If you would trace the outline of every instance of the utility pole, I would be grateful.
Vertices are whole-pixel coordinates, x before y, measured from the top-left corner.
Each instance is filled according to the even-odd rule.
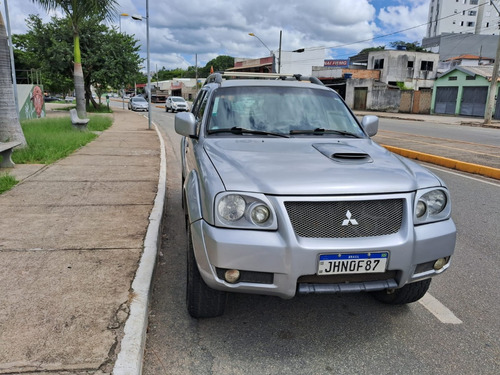
[[[484,121],[485,125],[491,124],[493,112],[495,107],[495,101],[497,94],[497,83],[499,75],[498,73],[500,65],[500,34],[498,38],[496,54],[493,69],[486,107]],[[491,1],[491,3],[495,8],[497,12],[500,16],[500,11],[494,1]]]

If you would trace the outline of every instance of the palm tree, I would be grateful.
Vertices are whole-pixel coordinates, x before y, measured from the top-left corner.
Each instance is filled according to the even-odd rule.
[[[0,93],[0,142],[9,141],[16,141],[21,142],[21,147],[26,146],[26,141],[19,120],[19,115],[16,108],[14,94],[10,57],[7,34],[2,14],[0,13]]]
[[[73,30],[74,52],[74,82],[76,101],[76,108],[80,118],[86,118],[84,76],[82,66],[80,46],[80,26],[83,20],[93,16],[98,16],[104,19],[111,20],[116,13],[117,0],[31,0],[35,3],[38,3],[48,11],[54,10],[60,7],[70,20]]]

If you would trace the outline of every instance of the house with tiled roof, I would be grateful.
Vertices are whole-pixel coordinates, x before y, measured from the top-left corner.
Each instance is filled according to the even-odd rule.
[[[432,99],[431,109],[431,113],[483,117],[484,115],[493,72],[493,65],[487,65],[485,66],[457,66],[447,71],[435,81]],[[500,100],[497,100],[493,118],[500,119]],[[498,90],[500,79],[495,90],[495,94],[498,98]]]

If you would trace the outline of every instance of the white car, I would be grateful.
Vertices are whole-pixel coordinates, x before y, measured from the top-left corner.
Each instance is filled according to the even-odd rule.
[[[170,111],[174,112],[189,111],[189,106],[187,102],[186,102],[184,98],[177,96],[171,96],[166,99],[165,109],[167,113],[168,112]]]

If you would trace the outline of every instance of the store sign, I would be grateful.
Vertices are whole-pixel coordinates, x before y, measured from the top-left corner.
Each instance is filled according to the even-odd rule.
[[[324,66],[327,67],[327,66],[330,67],[347,68],[349,65],[349,59],[339,60],[329,59],[331,60],[324,60]]]

